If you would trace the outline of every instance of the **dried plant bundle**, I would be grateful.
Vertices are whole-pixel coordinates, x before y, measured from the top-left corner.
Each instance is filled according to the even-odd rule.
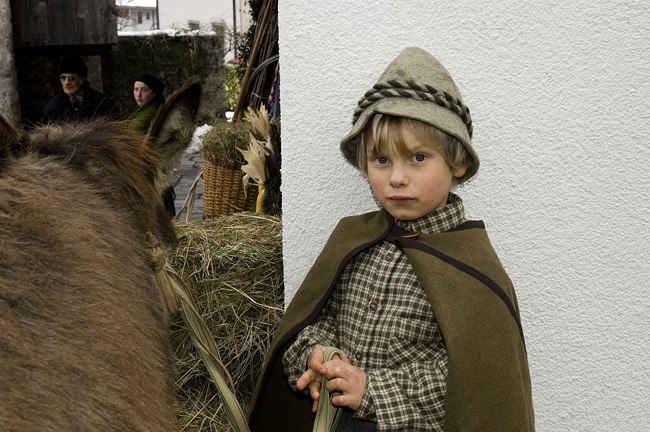
[[[283,312],[282,250],[281,221],[278,217],[249,213],[239,213],[212,219],[176,223],[180,243],[169,261],[186,283],[204,321],[210,330],[219,348],[222,359],[235,383],[235,393],[244,410],[248,409],[256,380],[260,372],[264,355],[272,339],[273,331]],[[177,386],[177,416],[180,430],[194,432],[202,431],[219,432],[231,430],[219,400],[217,391],[194,346],[180,317],[175,315],[172,324],[172,338],[176,353],[176,368],[179,376]]]

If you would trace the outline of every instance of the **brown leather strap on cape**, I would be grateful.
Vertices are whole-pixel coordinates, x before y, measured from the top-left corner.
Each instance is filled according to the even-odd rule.
[[[485,274],[474,268],[418,240],[418,234],[409,232],[393,222],[392,228],[386,237],[385,240],[393,243],[402,250],[406,248],[416,249],[429,254],[433,256],[478,280],[496,294],[507,307],[517,326],[525,349],[525,343],[522,325],[513,302],[500,286]]]

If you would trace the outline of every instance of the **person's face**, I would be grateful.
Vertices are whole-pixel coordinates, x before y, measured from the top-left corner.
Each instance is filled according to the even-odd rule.
[[[134,84],[133,93],[136,104],[140,107],[146,106],[148,104],[154,99],[155,93],[144,83],[137,80]]]
[[[85,79],[81,75],[74,73],[63,73],[59,75],[59,77],[64,93],[70,97],[76,97],[81,93]]]
[[[388,155],[375,155],[373,151],[374,145],[371,141],[367,143],[367,174],[374,195],[385,210],[398,220],[414,220],[446,205],[454,176],[459,177],[465,173],[465,167],[452,172],[442,155],[420,139],[407,128],[402,126],[402,135],[407,144],[408,151],[405,155],[392,150]]]

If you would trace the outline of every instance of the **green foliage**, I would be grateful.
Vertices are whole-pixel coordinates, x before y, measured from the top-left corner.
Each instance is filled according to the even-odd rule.
[[[251,19],[250,27],[244,35],[238,39],[237,50],[239,57],[247,61],[250,56],[257,26],[258,19],[264,4],[264,0],[250,0],[249,3]]]
[[[264,0],[250,0],[249,3],[251,20],[248,30],[237,39],[237,49],[238,57],[243,60],[242,64],[237,66],[233,66],[232,69],[226,67],[226,77],[224,86],[227,94],[227,105],[229,110],[235,110],[241,91],[241,83],[246,71],[246,67],[252,48],[257,27],[258,19],[264,4]]]
[[[241,82],[245,68],[241,66],[225,65],[225,80],[224,84],[226,95],[228,110],[234,111],[236,107],[241,90]]]

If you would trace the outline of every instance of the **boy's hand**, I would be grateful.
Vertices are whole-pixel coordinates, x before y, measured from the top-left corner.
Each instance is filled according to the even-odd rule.
[[[307,369],[296,382],[296,388],[299,390],[309,389],[309,393],[314,402],[313,403],[312,411],[317,413],[318,405],[318,401],[320,397],[321,376],[317,371],[323,363],[324,357],[323,347],[318,347],[309,354],[307,365]]]
[[[347,355],[343,353],[343,359],[336,358],[324,363],[324,354],[326,347],[321,346],[313,350],[308,359],[308,368],[298,380],[295,387],[299,390],[309,389],[310,395],[314,401],[312,411],[317,412],[320,395],[320,388],[323,375],[329,380],[326,386],[329,392],[338,392],[339,394],[332,396],[331,401],[334,406],[345,406],[357,411],[366,387],[366,373],[351,364]]]
[[[355,411],[359,408],[366,387],[367,379],[364,371],[352,365],[345,354],[343,360],[334,359],[322,364],[318,372],[328,380],[326,387],[329,392],[339,392],[336,395],[332,395],[331,402],[334,406],[343,407],[348,407]]]
[[[325,358],[325,350],[328,348],[324,346],[319,346],[312,351],[307,362],[307,370],[300,377],[296,383],[296,388],[299,390],[303,390],[309,387],[309,395],[314,400],[314,404],[311,410],[314,412],[318,411],[318,401],[320,398],[320,389],[322,377],[319,371],[323,365]]]

